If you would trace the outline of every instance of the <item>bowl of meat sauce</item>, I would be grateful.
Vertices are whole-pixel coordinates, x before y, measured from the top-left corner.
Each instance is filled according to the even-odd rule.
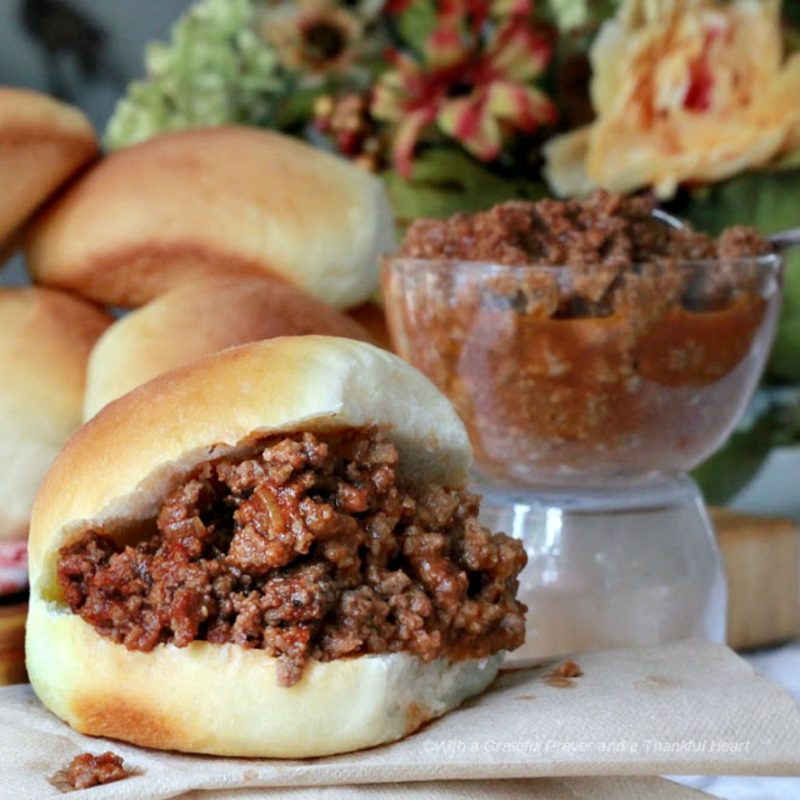
[[[780,308],[782,260],[764,237],[749,227],[731,227],[715,238],[691,229],[671,227],[653,215],[654,203],[648,198],[621,198],[600,191],[582,201],[509,202],[480,213],[412,223],[401,249],[384,260],[383,282],[389,327],[396,350],[424,373],[451,399],[468,429],[480,474],[530,485],[607,485],[647,476],[683,473],[707,458],[728,436],[756,387],[769,352]]]

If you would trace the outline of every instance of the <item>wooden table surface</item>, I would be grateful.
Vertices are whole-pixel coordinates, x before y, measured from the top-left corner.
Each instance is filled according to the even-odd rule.
[[[0,685],[27,682],[24,660],[24,632],[27,609],[27,599],[16,597],[0,603]]]

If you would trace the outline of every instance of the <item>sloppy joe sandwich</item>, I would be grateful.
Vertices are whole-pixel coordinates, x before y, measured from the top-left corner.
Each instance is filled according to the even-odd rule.
[[[502,651],[517,647],[524,638],[524,607],[515,600],[517,577],[526,560],[521,543],[478,524],[478,499],[464,491],[471,455],[464,428],[448,401],[420,374],[393,355],[365,343],[338,338],[307,336],[279,338],[232,348],[156,378],[106,407],[77,433],[61,453],[37,499],[30,539],[31,596],[26,645],[28,671],[35,691],[46,706],[80,732],[121,739],[149,747],[232,756],[303,757],[343,752],[396,740],[484,689],[496,675]]]
[[[378,257],[393,241],[393,218],[380,181],[353,164],[288,136],[247,127],[221,127],[168,133],[107,156],[34,221],[27,244],[27,257],[33,279],[44,284],[70,289],[101,302],[128,307],[140,305],[191,277],[221,273],[276,275],[338,308],[356,306],[371,296],[378,286]]]
[[[370,337],[364,328],[348,316],[284,282],[263,277],[219,276],[201,278],[179,286],[114,323],[105,333],[95,347],[90,358],[84,408],[84,419],[88,419],[109,402],[164,372],[189,363],[219,350],[253,341],[287,335],[323,334],[369,341]]]
[[[40,93],[11,87],[0,87],[0,174],[3,178],[3,190],[0,194],[0,253],[8,250],[8,240],[40,204],[79,169],[94,158],[98,149],[96,136],[88,119],[77,109]]]
[[[58,291],[29,288],[0,288],[0,364],[2,368],[2,382],[0,386],[0,454],[3,460],[3,479],[0,483],[0,576],[4,565],[4,553],[14,551],[13,545],[5,543],[23,540],[27,534],[31,510],[36,492],[61,447],[80,425],[87,360],[92,346],[112,319],[92,305]]]

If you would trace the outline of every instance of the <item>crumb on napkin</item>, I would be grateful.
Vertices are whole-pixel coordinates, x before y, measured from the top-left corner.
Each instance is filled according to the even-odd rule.
[[[67,779],[72,787],[76,789],[84,789],[120,780],[128,776],[128,772],[124,766],[123,758],[110,751],[96,756],[90,753],[80,754],[73,758],[67,769]]]

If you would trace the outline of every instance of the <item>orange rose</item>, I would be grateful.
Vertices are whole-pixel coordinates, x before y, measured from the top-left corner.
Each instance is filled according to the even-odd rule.
[[[594,74],[591,90],[597,118],[594,124],[551,140],[547,148],[547,175],[556,193],[563,195],[583,194],[598,185],[621,193],[649,186],[661,197],[670,197],[682,182],[716,182],[748,168],[763,166],[800,142],[800,56],[784,58],[780,24],[780,0],[735,0],[725,3],[715,0],[624,0],[617,17],[604,25],[591,51]]]

